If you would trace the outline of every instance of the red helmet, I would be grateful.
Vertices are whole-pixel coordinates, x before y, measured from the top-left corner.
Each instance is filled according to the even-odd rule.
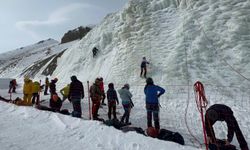
[[[148,136],[155,138],[158,136],[158,130],[153,127],[148,127],[146,131]]]

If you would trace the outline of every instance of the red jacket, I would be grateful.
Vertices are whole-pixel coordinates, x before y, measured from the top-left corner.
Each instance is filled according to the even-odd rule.
[[[104,92],[104,84],[102,80],[100,83],[100,89],[103,94]]]

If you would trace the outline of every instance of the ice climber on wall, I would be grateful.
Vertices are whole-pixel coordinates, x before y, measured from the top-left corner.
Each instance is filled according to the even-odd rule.
[[[140,77],[148,78],[147,77],[147,64],[149,64],[149,63],[146,59],[146,57],[143,57],[141,64],[141,70]]]

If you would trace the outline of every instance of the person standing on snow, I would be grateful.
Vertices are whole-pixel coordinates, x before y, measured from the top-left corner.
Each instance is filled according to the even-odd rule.
[[[45,82],[45,86],[44,95],[48,95],[48,92],[47,94],[49,86],[50,85],[48,77],[46,77]]]
[[[129,125],[130,124],[132,124],[129,121],[129,120],[131,109],[134,105],[131,98],[132,98],[132,95],[130,91],[129,90],[130,87],[129,84],[125,84],[119,91],[118,89],[118,92],[122,101],[122,104],[124,109],[124,113],[121,119],[121,122],[124,123],[124,119],[125,119],[125,123]]]
[[[63,96],[63,101],[62,99],[63,102],[68,98],[69,94],[70,83],[69,85],[68,83],[65,87],[60,90],[60,92]]]
[[[35,104],[36,102],[36,105],[39,105],[39,93],[41,89],[40,88],[40,83],[37,81],[35,81],[32,86],[32,97],[33,95],[32,100],[32,104]]]
[[[53,78],[55,79],[51,80],[51,82],[49,86],[50,90],[51,98],[52,100],[53,95],[56,94],[57,96],[56,89],[56,82],[59,80],[57,78]]]
[[[102,99],[103,93],[101,92],[100,85],[100,79],[96,78],[95,82],[90,88],[90,95],[92,102],[92,112],[93,120],[99,120],[98,115],[98,111],[100,107],[100,104]]]
[[[28,105],[32,105],[32,96],[33,92],[32,89],[33,84],[32,80],[31,80],[27,77],[24,78],[23,95],[24,93],[23,99],[24,103]]]
[[[9,89],[8,93],[16,93],[15,89],[16,91],[17,82],[16,84],[16,79],[14,79],[10,81],[9,85]]]
[[[75,117],[81,118],[82,113],[81,106],[81,99],[85,98],[84,97],[84,88],[82,82],[79,81],[76,76],[72,76],[71,79],[72,82],[70,83],[69,90],[68,99],[72,102],[73,108],[72,116]]]
[[[149,64],[149,63],[146,59],[146,57],[143,57],[141,64],[141,70],[140,77],[148,78],[146,77],[147,73],[147,64]],[[143,73],[144,73],[144,74],[143,75]]]
[[[112,112],[115,120],[116,118],[117,120],[116,113],[116,104],[119,105],[119,103],[116,91],[114,88],[114,84],[113,83],[109,83],[108,87],[109,87],[108,91],[107,92],[108,108],[108,117],[110,121],[111,117],[111,110]]]
[[[159,117],[159,102],[158,98],[163,94],[165,93],[165,90],[159,86],[156,85],[155,86],[152,78],[147,78],[146,81],[146,85],[144,89],[144,92],[146,96],[146,101],[147,119],[147,125],[149,127],[147,128],[152,127],[152,116],[153,114],[155,128],[157,131],[158,132],[160,128]]]
[[[104,78],[100,77],[100,89],[102,93],[102,103],[100,104],[105,105],[107,105],[104,103],[105,97],[106,99],[104,88],[104,84],[103,79]]]
[[[234,134],[235,132],[238,141],[240,145],[241,150],[249,150],[247,143],[240,129],[236,119],[235,118],[233,114],[233,112],[230,107],[227,106],[222,104],[214,104],[207,109],[205,116],[205,126],[207,135],[208,143],[212,144],[215,143],[216,143],[216,139],[215,134],[213,129],[213,125],[214,125],[216,121],[225,121],[227,125],[228,129],[227,139],[226,141],[226,145],[229,145],[233,139]]]

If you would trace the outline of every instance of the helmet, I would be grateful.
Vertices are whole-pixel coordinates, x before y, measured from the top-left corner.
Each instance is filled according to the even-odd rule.
[[[72,76],[71,77],[71,81],[76,81],[77,79],[78,78],[74,75]]]
[[[114,89],[114,84],[113,83],[109,83],[108,86],[110,89]]]
[[[153,79],[150,77],[146,79],[146,83],[149,84],[154,84]]]
[[[100,79],[98,78],[95,79],[95,84],[99,84],[100,83]]]
[[[54,78],[54,81],[58,81],[58,78]]]
[[[129,84],[125,84],[124,87],[128,89],[130,88],[130,85]]]

